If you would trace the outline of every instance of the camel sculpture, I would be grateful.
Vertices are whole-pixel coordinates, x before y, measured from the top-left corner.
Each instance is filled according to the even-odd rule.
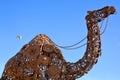
[[[86,22],[88,31],[87,38],[87,46],[86,51],[83,57],[76,62],[74,63],[66,62],[60,50],[49,37],[43,34],[40,34],[38,35],[27,44],[23,46],[23,48],[14,56],[10,59],[9,60],[5,66],[5,68],[2,75],[1,80],[74,80],[81,77],[86,73],[97,63],[98,59],[98,58],[101,54],[101,43],[100,34],[101,36],[99,25],[98,27],[98,22],[100,22],[102,21],[110,15],[115,13],[115,8],[111,6],[107,6],[99,10],[89,11],[87,16],[86,17]]]

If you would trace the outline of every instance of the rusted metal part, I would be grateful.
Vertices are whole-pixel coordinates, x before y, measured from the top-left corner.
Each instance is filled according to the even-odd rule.
[[[101,9],[92,11],[89,11],[87,16],[86,17],[86,22],[88,30],[87,41],[87,48],[85,53],[82,59],[79,60],[75,63],[66,62],[59,48],[57,48],[54,44],[46,35],[42,34],[41,34],[37,36],[27,44],[13,57],[8,61],[3,72],[1,80],[74,80],[81,77],[86,73],[97,63],[98,59],[98,58],[101,54],[101,47],[100,30],[98,24],[98,22],[102,21],[105,18],[112,14],[114,14],[115,10],[114,7],[110,7],[108,6]]]

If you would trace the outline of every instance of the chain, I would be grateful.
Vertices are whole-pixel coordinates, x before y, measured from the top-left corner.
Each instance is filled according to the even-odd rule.
[[[81,43],[87,39],[87,36],[86,36],[78,42],[72,45],[66,46],[56,45],[58,44],[54,43],[57,47],[67,50],[72,50],[80,48],[85,46],[86,45],[88,44],[86,43],[79,45]],[[105,32],[108,26],[108,21],[109,17],[107,17],[106,23],[104,28],[100,35],[103,35]],[[101,24],[100,29],[103,27],[104,19]],[[80,46],[77,46],[78,45]],[[76,46],[78,47],[75,47]]]

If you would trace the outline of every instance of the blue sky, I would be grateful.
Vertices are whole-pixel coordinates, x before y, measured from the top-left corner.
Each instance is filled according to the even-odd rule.
[[[45,34],[49,36],[53,41],[59,45],[70,45],[75,43],[82,39],[83,37],[87,35],[87,31],[85,17],[87,13],[85,13],[89,10],[93,10],[101,8],[105,6],[113,6],[117,9],[117,14],[109,17],[108,27],[105,33],[101,36],[102,40],[102,56],[100,57],[98,62],[89,73],[85,75],[81,78],[76,80],[119,80],[120,76],[120,61],[119,63],[120,49],[120,36],[119,25],[120,25],[118,21],[120,21],[120,1],[118,0],[0,0],[0,75],[1,75],[4,69],[6,62],[20,50],[24,44],[26,44],[33,38],[38,34]],[[70,62],[75,62],[81,58],[84,54],[86,47],[82,47],[82,48],[75,50],[70,51],[61,49],[66,60]],[[21,40],[16,39],[16,35],[20,35],[24,38]]]

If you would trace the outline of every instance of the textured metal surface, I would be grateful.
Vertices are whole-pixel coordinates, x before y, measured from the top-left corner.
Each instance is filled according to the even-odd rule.
[[[21,49],[19,52],[8,61],[3,72],[1,80],[74,80],[77,78],[79,78],[89,71],[93,66],[93,65],[97,63],[98,59],[98,58],[101,54],[101,47],[100,30],[98,25],[98,21],[99,22],[103,20],[111,14],[113,14],[115,11],[114,7],[110,7],[108,6],[101,9],[92,11],[88,11],[88,15],[86,17],[86,22],[88,30],[87,41],[87,46],[86,51],[82,59],[81,59],[75,63],[66,62],[61,52],[47,36],[43,34],[38,35]]]

